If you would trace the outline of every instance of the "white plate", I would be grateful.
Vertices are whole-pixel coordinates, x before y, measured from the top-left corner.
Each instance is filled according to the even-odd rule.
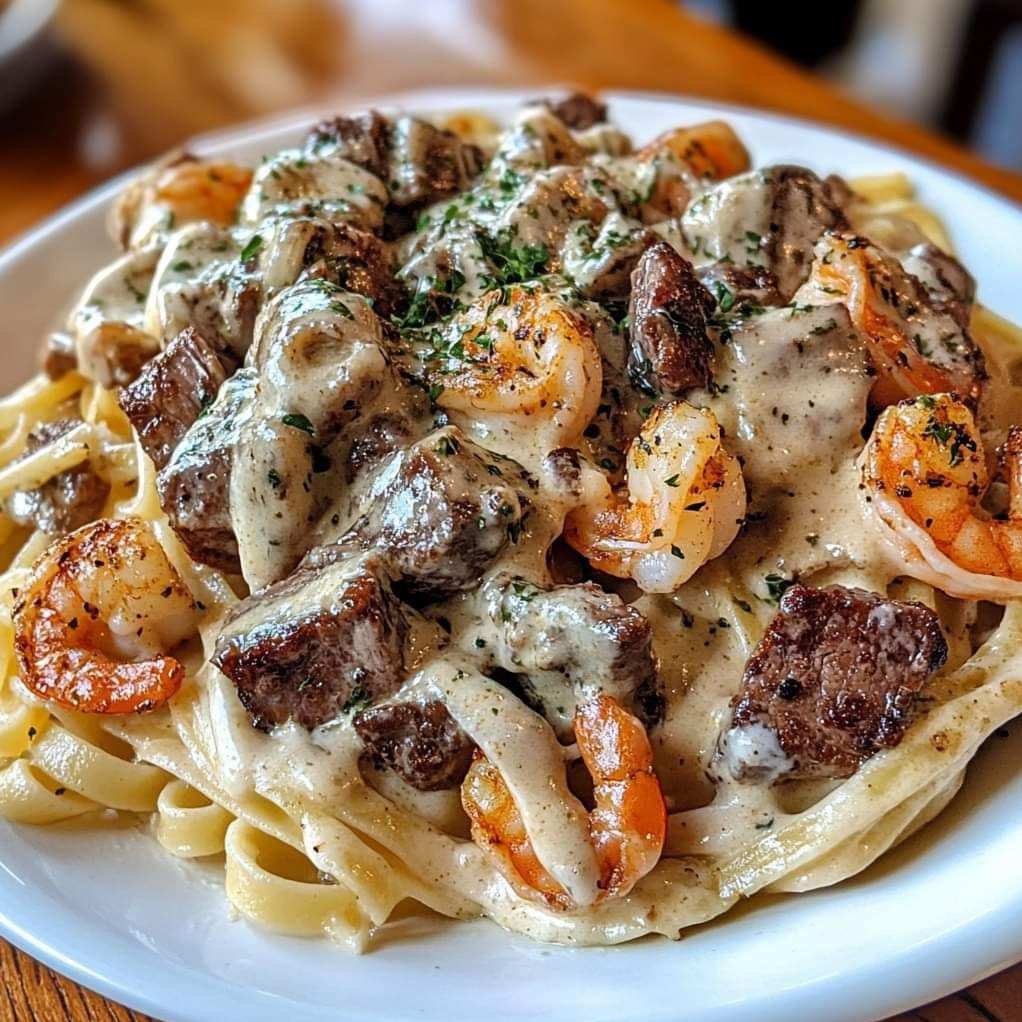
[[[657,937],[613,949],[565,950],[513,938],[487,922],[452,924],[414,919],[389,926],[375,951],[355,959],[321,941],[273,936],[229,918],[219,865],[177,862],[135,827],[97,822],[45,828],[0,825],[0,930],[16,944],[74,979],[129,1005],[167,1020],[388,1019],[558,1019],[710,1022],[720,1020],[860,1022],[888,1015],[950,992],[1022,958],[1022,756],[1022,738],[993,738],[974,763],[962,792],[938,821],[857,879],[827,891],[756,901],[672,942]],[[659,97],[611,95],[611,115],[639,140],[670,126],[725,115],[745,140],[758,164],[789,161],[853,175],[904,169],[917,182],[922,198],[945,216],[963,259],[979,279],[981,300],[1003,314],[1022,321],[1021,257],[1022,212],[987,191],[903,153],[794,120]],[[32,371],[36,342],[92,271],[113,254],[102,223],[116,184],[70,207],[0,255],[0,300],[6,341],[0,387],[11,388]],[[252,157],[297,139],[316,112],[201,140],[201,151]],[[517,93],[477,91],[408,94],[392,101],[421,112],[470,107],[504,117],[523,99]]]

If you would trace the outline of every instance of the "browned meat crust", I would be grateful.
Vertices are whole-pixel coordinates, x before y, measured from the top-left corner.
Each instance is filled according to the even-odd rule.
[[[292,719],[309,730],[394,693],[403,681],[403,648],[408,624],[377,558],[368,555],[310,570],[302,569],[244,600],[226,624],[218,640],[212,662],[235,684],[240,700],[250,714],[254,726],[265,731]]]
[[[470,764],[475,744],[453,719],[443,703],[436,701],[390,703],[368,709],[358,714],[353,721],[354,727],[369,752],[377,761],[393,770],[406,782],[419,790],[430,791],[455,788],[462,782]]]
[[[943,308],[954,318],[964,332],[968,331],[976,290],[976,281],[966,268],[954,257],[933,244],[926,242],[915,246],[910,250],[904,264],[907,270],[920,279],[929,293],[932,304],[939,309]]]
[[[678,395],[690,388],[708,385],[712,344],[707,332],[707,320],[715,308],[714,298],[698,280],[691,264],[665,242],[660,242],[644,251],[632,276],[632,291],[629,309],[629,328],[631,348],[628,363],[630,376],[637,385],[648,391]]]
[[[936,613],[921,604],[892,601],[871,592],[834,586],[818,590],[797,583],[783,595],[778,612],[747,663],[740,692],[733,701],[731,728],[722,738],[723,757],[738,780],[766,781],[818,777],[847,777],[877,751],[898,745],[905,733],[916,697],[931,675],[944,665],[948,650]],[[772,751],[763,745],[773,735],[777,744]]]
[[[594,583],[543,588],[514,576],[502,576],[492,581],[494,599],[489,602],[489,615],[500,640],[485,648],[494,665],[508,671],[522,674],[554,673],[563,675],[580,696],[604,691],[625,703],[632,700],[648,725],[658,720],[662,709],[650,624],[643,614]]]
[[[149,361],[135,380],[119,392],[118,402],[137,432],[143,448],[158,468],[163,468],[170,459],[176,446],[201,413],[212,404],[227,375],[221,359],[213,348],[193,326],[179,333],[162,352]]]
[[[98,475],[87,461],[56,475],[37,489],[16,491],[4,500],[4,510],[17,524],[55,535],[68,533],[100,516],[110,490],[109,484]],[[80,419],[67,418],[38,424],[27,437],[26,451],[18,461],[52,443],[82,423]]]
[[[607,121],[607,105],[596,98],[581,92],[575,92],[559,100],[544,98],[536,102],[545,107],[556,116],[568,127],[574,130],[584,130]]]
[[[175,448],[169,462],[158,475],[157,484],[161,504],[172,526],[192,559],[230,573],[240,573],[240,562],[229,509],[229,486],[233,454],[243,423],[243,408],[256,383],[253,370],[242,369],[225,383],[213,404],[188,430]]]
[[[389,455],[407,445],[412,438],[412,424],[404,414],[398,411],[387,411],[373,415],[365,421],[356,420],[351,429],[352,436],[346,463],[346,478],[349,483],[376,467]]]
[[[348,291],[363,295],[372,300],[375,311],[383,317],[390,317],[405,300],[404,288],[396,280],[391,252],[382,241],[371,233],[346,224],[323,221],[311,221],[312,229],[303,256],[305,267],[304,276],[326,278]]]
[[[491,453],[471,442],[454,426],[441,428],[409,447],[384,466],[387,481],[375,495],[370,507],[341,543],[355,542],[381,552],[398,581],[396,585],[402,594],[420,599],[438,599],[479,586],[483,571],[517,535],[529,506],[527,495],[528,476],[518,463]]]
[[[313,148],[318,149],[322,147],[336,148],[341,156],[371,172],[382,180],[386,180],[387,176],[390,122],[375,109],[353,116],[340,116],[322,121],[311,130],[308,141]]]
[[[363,167],[381,179],[387,187],[393,204],[400,207],[421,205],[465,189],[483,167],[483,154],[477,147],[461,140],[455,134],[413,117],[401,116],[392,122],[374,110],[354,117],[339,117],[322,122],[313,129],[308,140],[314,150],[334,147],[341,156]]]
[[[61,331],[52,332],[45,340],[41,352],[41,369],[52,380],[59,379],[67,373],[77,368],[78,363],[74,340],[70,335]]]
[[[786,302],[808,275],[816,242],[826,230],[847,230],[848,224],[841,202],[847,195],[847,189],[842,190],[836,182],[841,179],[820,180],[812,171],[799,166],[779,165],[769,169],[772,192],[769,233],[766,246],[769,265],[777,280],[781,294]]]

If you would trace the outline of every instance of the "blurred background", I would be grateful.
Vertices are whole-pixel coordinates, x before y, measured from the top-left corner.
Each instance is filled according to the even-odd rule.
[[[804,2],[769,4],[753,0],[702,0],[688,5],[693,12],[750,34],[801,65],[811,68],[868,102],[944,132],[967,144],[994,162],[1022,171],[1022,0],[847,0],[829,6]]]
[[[778,109],[890,137],[925,151],[928,135],[886,130],[867,108],[949,137],[1005,168],[1022,169],[1019,111],[1022,98],[1022,0],[849,0],[830,4],[750,0],[358,0],[0,0],[0,238],[6,238],[95,182],[208,129],[301,105],[325,102],[351,103],[389,90],[460,83],[551,83],[671,90]],[[810,88],[803,70],[837,87],[826,92]]]

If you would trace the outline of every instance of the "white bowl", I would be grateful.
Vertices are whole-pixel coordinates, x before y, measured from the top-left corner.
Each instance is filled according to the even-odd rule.
[[[571,950],[534,944],[483,922],[453,924],[419,918],[389,924],[374,951],[355,959],[321,941],[274,936],[230,918],[219,865],[174,861],[137,827],[98,821],[40,828],[0,824],[0,930],[16,944],[70,977],[135,1008],[173,1022],[232,1019],[458,1020],[564,1019],[709,1022],[719,1020],[863,1022],[903,1010],[958,989],[1022,957],[1022,743],[1016,734],[991,740],[974,762],[963,790],[940,819],[852,882],[811,894],[759,899],[673,942],[651,938],[618,948]],[[916,181],[921,197],[946,219],[961,256],[980,281],[980,298],[999,313],[1022,321],[1022,211],[970,182],[894,149],[790,119],[662,97],[610,94],[611,116],[640,140],[673,125],[724,115],[746,141],[757,163],[794,162],[851,175],[904,170]],[[92,271],[113,255],[102,222],[116,183],[69,207],[0,255],[0,300],[7,344],[0,372],[0,388],[12,388],[33,370],[35,346]],[[320,111],[199,139],[200,151],[252,157],[295,140]],[[502,118],[517,106],[524,95],[473,89],[391,97],[386,101],[425,113],[472,107]]]

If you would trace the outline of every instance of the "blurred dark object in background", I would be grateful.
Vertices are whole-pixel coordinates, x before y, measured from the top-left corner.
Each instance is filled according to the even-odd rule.
[[[816,0],[790,0],[782,5],[765,3],[760,0],[733,0],[731,7],[734,27],[755,37],[789,58],[807,67],[817,68],[851,42],[863,5],[861,0],[847,0],[824,7]]]
[[[0,0],[0,113],[9,109],[50,69],[55,52],[55,46],[48,30],[58,5],[58,0]]]
[[[794,0],[779,5],[760,0],[689,0],[684,6],[748,34],[797,63],[820,72],[868,102],[944,132],[974,148],[992,162],[1022,170],[1022,133],[1019,129],[1022,106],[1022,0],[848,0],[842,3],[821,4]]]
[[[962,37],[957,64],[953,75],[954,87],[949,93],[939,123],[955,137],[968,139],[979,149],[996,161],[1022,169],[1022,22],[1022,0],[974,0]]]

